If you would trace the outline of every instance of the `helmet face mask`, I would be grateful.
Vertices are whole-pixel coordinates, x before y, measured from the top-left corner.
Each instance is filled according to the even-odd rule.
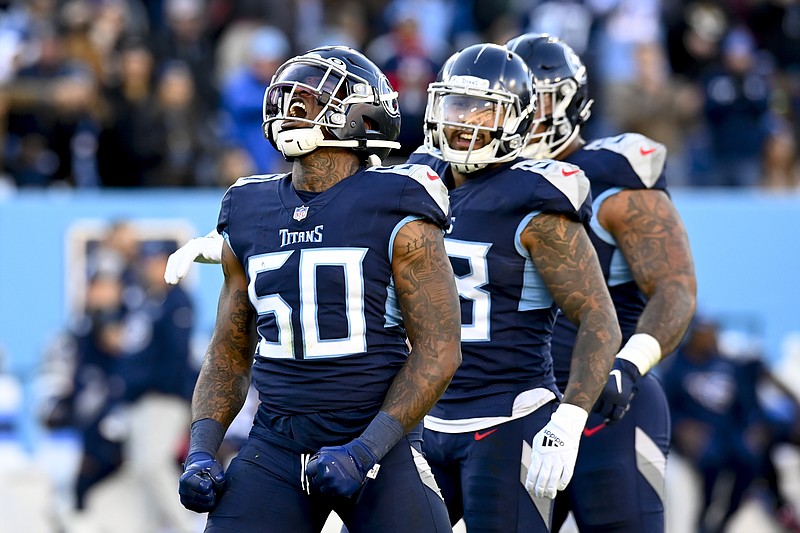
[[[521,59],[496,45],[477,45],[467,48],[451,57],[442,69],[439,80],[429,85],[425,119],[425,148],[432,155],[450,163],[457,172],[470,173],[492,164],[511,160],[518,156],[527,143],[535,107],[534,89],[530,81],[530,74]]]
[[[541,114],[537,115],[529,145],[524,151],[525,157],[538,158],[555,158],[565,150],[580,133],[580,129],[590,116],[592,101],[588,96],[587,73],[585,65],[570,47],[559,39],[547,34],[526,34],[510,40],[506,46],[521,56],[526,62],[535,78],[537,92],[540,98]]]
[[[279,67],[265,93],[263,102],[264,134],[277,149],[289,160],[309,153],[322,146],[332,146],[350,148],[366,157],[374,154],[382,160],[392,148],[399,148],[399,143],[395,142],[400,130],[400,115],[397,103],[397,95],[382,72],[360,52],[344,47],[322,47],[291,59]]]
[[[540,100],[539,105],[542,110],[536,117],[528,147],[524,151],[525,157],[551,158],[556,157],[578,134],[580,125],[584,122],[585,118],[578,124],[572,122],[570,114],[570,108],[575,98],[578,87],[574,79],[567,79],[554,83],[544,83],[536,82],[537,90]],[[589,110],[586,106],[587,117]]]

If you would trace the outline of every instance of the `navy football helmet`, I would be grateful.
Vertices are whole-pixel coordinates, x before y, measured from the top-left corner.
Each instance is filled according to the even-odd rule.
[[[316,48],[290,59],[278,68],[265,92],[263,103],[264,134],[274,147],[288,160],[307,154],[322,146],[351,148],[366,159],[373,155],[383,160],[391,149],[401,147],[396,140],[399,134],[401,120],[396,92],[380,69],[360,52],[345,46],[325,46]],[[316,116],[305,116],[305,106],[301,99],[294,97],[298,91],[313,94],[322,108]],[[309,124],[311,127],[284,129],[284,123],[289,121]]]
[[[479,44],[470,46],[451,56],[443,66],[436,81],[429,85],[425,121],[425,149],[432,155],[450,163],[456,171],[463,173],[474,172],[493,163],[511,160],[519,155],[527,143],[536,107],[535,89],[531,80],[532,75],[522,59],[502,46],[491,44]],[[480,140],[484,145],[476,147]]]
[[[587,74],[585,65],[571,47],[555,36],[541,33],[529,33],[517,37],[507,42],[506,47],[519,55],[526,62],[534,77],[539,100],[540,112],[536,119],[529,145],[523,153],[526,157],[537,158],[555,158],[579,135],[581,127],[590,116],[593,101],[588,97]]]

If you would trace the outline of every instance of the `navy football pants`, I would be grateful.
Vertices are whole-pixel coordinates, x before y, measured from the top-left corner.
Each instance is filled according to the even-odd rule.
[[[530,462],[531,444],[534,435],[548,422],[557,402],[553,401],[543,406],[528,416],[475,432],[451,434],[425,429],[423,449],[444,497],[453,525],[463,516],[468,532],[473,533],[493,532],[500,533],[547,533],[553,500],[534,497],[526,491],[524,484]]]
[[[415,450],[413,455],[408,440],[404,437],[380,462],[381,466],[377,478],[368,480],[364,487],[351,498],[325,496],[313,490],[308,495],[304,487],[305,479],[302,455],[259,439],[250,438],[230,466],[226,474],[227,487],[217,508],[209,514],[205,532],[210,533],[233,532],[314,533],[321,530],[330,512],[335,510],[351,533],[379,532],[396,533],[418,532],[427,533],[443,533],[451,531],[446,509],[441,497],[435,489],[435,483],[420,454]]]
[[[639,389],[630,409],[620,422],[603,428],[601,416],[591,413],[581,440],[574,475],[566,491],[557,494],[552,530],[557,532],[571,509],[581,533],[664,533],[664,476],[670,436],[670,422],[668,405],[660,381],[653,375],[647,374],[639,381]]]

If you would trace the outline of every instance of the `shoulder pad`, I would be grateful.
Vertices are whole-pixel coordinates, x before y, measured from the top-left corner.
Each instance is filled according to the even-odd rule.
[[[447,188],[439,176],[430,166],[417,164],[401,164],[392,166],[368,168],[367,172],[388,172],[406,176],[412,179],[424,187],[428,193],[446,215],[449,211],[449,197]]]
[[[243,177],[238,178],[229,188],[237,187],[245,185],[251,183],[261,182],[272,181],[283,178],[287,174],[267,174],[263,175],[254,175]]]
[[[569,163],[553,160],[535,160],[525,159],[514,164],[511,168],[525,170],[538,173],[542,176],[564,195],[570,202],[576,211],[580,209],[590,193],[590,182],[580,167]]]
[[[638,133],[626,133],[618,136],[599,139],[593,141],[584,147],[585,150],[608,150],[619,154],[626,158],[636,174],[647,188],[651,188],[663,173],[667,154],[667,150],[664,145]]]

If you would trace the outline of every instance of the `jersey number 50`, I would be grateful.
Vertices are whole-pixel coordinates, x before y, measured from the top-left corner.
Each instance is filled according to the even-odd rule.
[[[304,358],[343,356],[367,351],[362,262],[368,250],[357,248],[318,248],[301,250],[298,269],[300,325],[302,332]],[[265,254],[250,257],[247,265],[249,278],[248,293],[250,301],[259,315],[274,314],[278,335],[278,341],[268,341],[261,335],[257,352],[259,356],[277,358],[294,358],[295,336],[292,321],[292,307],[278,293],[261,295],[256,294],[255,283],[259,275],[287,275],[277,273],[295,251],[285,251]],[[341,338],[321,338],[318,317],[316,271],[319,266],[342,267],[344,275],[348,336]]]

